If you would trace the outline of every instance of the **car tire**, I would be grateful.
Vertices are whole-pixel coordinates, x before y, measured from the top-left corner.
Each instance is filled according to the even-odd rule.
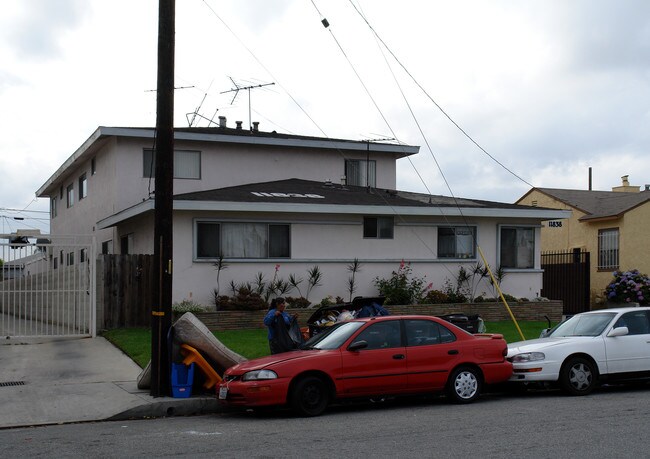
[[[461,404],[474,402],[479,397],[482,387],[482,380],[480,370],[470,367],[459,367],[452,372],[447,384],[447,395],[452,402]]]
[[[330,396],[328,388],[325,382],[321,378],[313,377],[306,377],[298,381],[292,390],[290,397],[290,404],[292,408],[297,414],[308,417],[317,416],[323,413],[327,407],[329,403]]]
[[[581,357],[574,357],[567,360],[563,365],[560,372],[559,383],[564,392],[577,396],[587,395],[593,391],[597,383],[598,375],[595,365],[588,359]]]

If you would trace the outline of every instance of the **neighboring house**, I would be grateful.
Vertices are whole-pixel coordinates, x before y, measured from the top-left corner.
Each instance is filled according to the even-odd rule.
[[[39,265],[41,263],[45,263],[46,254],[39,252],[28,255],[21,257],[21,258],[4,262],[0,267],[2,274],[1,280],[16,279],[22,278],[40,272]]]
[[[217,128],[175,128],[174,199],[174,271],[173,301],[189,298],[208,305],[217,280],[213,264],[222,253],[228,268],[220,274],[220,291],[227,294],[229,282],[252,282],[259,272],[269,281],[276,275],[286,280],[291,273],[305,280],[307,270],[316,265],[323,271],[322,285],[313,289],[309,299],[314,303],[329,295],[348,298],[348,266],[357,258],[363,266],[356,276],[356,295],[375,295],[374,278],[388,278],[402,260],[411,263],[414,275],[423,276],[437,288],[442,288],[446,279],[454,280],[461,265],[468,268],[479,260],[475,240],[491,265],[509,269],[502,288],[509,294],[531,298],[538,296],[541,288],[540,245],[541,221],[568,217],[566,211],[396,191],[396,160],[419,152],[415,146],[309,137],[228,128],[224,117]],[[99,253],[153,253],[154,207],[153,157],[154,131],[150,129],[100,127],[37,192],[37,196],[51,198],[51,234],[95,234]],[[489,284],[484,282],[479,291],[491,292]]]
[[[590,286],[592,307],[605,301],[602,295],[607,284],[613,279],[612,274],[615,270],[638,269],[642,272],[650,274],[650,186],[646,185],[644,191],[640,191],[640,186],[630,186],[627,176],[622,176],[622,186],[613,187],[611,192],[605,191],[541,188],[533,188],[518,200],[516,204],[571,210],[573,215],[566,221],[548,221],[543,224],[541,246],[543,251],[569,251],[578,249],[591,253]]]

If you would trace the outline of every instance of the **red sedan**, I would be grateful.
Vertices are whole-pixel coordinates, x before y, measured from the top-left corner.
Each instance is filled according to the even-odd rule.
[[[225,405],[235,407],[259,407],[289,404],[299,415],[314,416],[321,414],[333,400],[339,399],[379,397],[445,391],[451,400],[458,403],[468,403],[477,399],[484,384],[498,383],[508,380],[512,373],[512,364],[506,360],[507,345],[501,334],[473,335],[441,319],[428,316],[384,316],[341,322],[312,337],[299,350],[273,355],[244,362],[228,369],[218,390],[219,398]]]

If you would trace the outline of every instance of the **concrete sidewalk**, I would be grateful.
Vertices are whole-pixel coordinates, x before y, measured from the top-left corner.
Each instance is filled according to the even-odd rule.
[[[0,414],[0,428],[94,421],[211,413],[219,411],[216,395],[204,394],[184,399],[167,397],[151,397],[149,392],[137,389],[136,380],[141,371],[140,367],[105,339],[98,338],[56,340],[26,344],[0,344],[0,399],[2,407]]]

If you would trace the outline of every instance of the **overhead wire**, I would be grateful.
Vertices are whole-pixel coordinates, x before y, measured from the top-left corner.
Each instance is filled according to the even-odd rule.
[[[476,231],[469,225],[457,200],[434,154],[417,118],[410,105],[388,61],[384,58],[387,65],[421,134],[452,196],[454,202],[466,227],[472,228],[472,239],[475,246],[478,247]],[[328,21],[322,15],[313,0],[311,1],[318,13],[321,17],[323,25],[327,28],[336,44],[339,49],[352,69],[357,78],[393,136],[396,137],[394,130],[357,70],[333,32]],[[417,168],[409,157],[406,157],[422,183],[431,199],[432,194],[422,176]],[[429,245],[413,228],[412,233],[427,250],[433,255],[437,253]],[[403,217],[386,199],[382,197],[384,201],[392,210],[394,214],[402,223],[407,223]],[[441,207],[437,208],[447,225],[453,226],[443,211]],[[458,276],[452,271],[448,265],[443,264],[444,269],[454,278],[458,281]]]
[[[478,148],[491,159],[509,173],[532,188],[534,188],[534,186],[504,165],[484,148],[451,117],[436,101],[426,90],[392,51],[372,26],[366,18],[351,0],[348,1],[363,20],[372,32],[382,44],[404,71],[424,94],[439,110],[458,130]]]
[[[368,22],[364,15],[359,11],[351,0],[349,0],[350,3],[357,12],[364,20],[375,36],[384,46],[397,62],[416,84],[443,114],[470,140],[483,152],[509,172],[532,187],[534,187],[502,164],[491,155],[460,127],[424,89],[411,74],[401,63],[394,54]],[[514,323],[522,339],[526,340],[512,311],[509,306],[500,287],[478,242],[475,232],[473,235],[473,243],[485,265],[485,268],[493,285],[498,293]],[[445,182],[453,198],[457,208],[468,228],[469,226],[455,197],[434,154],[421,129],[419,123],[405,97],[400,85],[396,82],[414,118],[419,129],[425,140]],[[388,65],[393,75],[392,68]]]
[[[240,43],[247,51],[258,63],[278,84],[299,108],[303,113],[326,138],[329,138],[322,128],[318,124],[307,112],[303,107],[251,50],[205,0],[203,0],[204,3],[216,17]],[[330,29],[330,33],[335,42],[353,70],[368,95],[379,112],[382,118],[393,134],[394,138],[396,136],[390,124],[377,104],[372,95],[351,62],[340,43]],[[488,153],[452,120],[450,116],[443,111],[444,114],[471,140],[485,153],[499,163],[499,162]],[[330,25],[328,20],[324,17],[313,0],[311,1],[317,12],[321,17],[321,22],[324,27],[329,29]],[[379,195],[390,208],[391,208],[394,214],[404,222],[403,218],[391,204],[383,196]],[[431,198],[431,193],[421,175],[409,157],[409,161],[427,190]],[[413,233],[422,244],[432,253],[434,253],[427,243],[414,231]],[[456,206],[463,217],[462,212],[445,177],[445,181],[452,195]],[[425,92],[428,98],[442,111],[442,108]],[[404,69],[404,66],[395,57],[391,50],[386,47],[389,52]],[[421,90],[425,91],[408,72],[407,73],[416,83]],[[372,28],[371,29],[377,38],[384,43]],[[474,230],[472,238],[476,239],[476,233]],[[339,153],[345,158],[346,157],[339,149]],[[432,153],[430,146],[427,141],[427,145]],[[444,179],[444,177],[438,163],[438,166]],[[422,133],[421,128],[418,122],[418,127]],[[448,271],[451,272],[445,264]],[[504,165],[503,167],[509,171]],[[358,11],[355,6],[355,10]]]

